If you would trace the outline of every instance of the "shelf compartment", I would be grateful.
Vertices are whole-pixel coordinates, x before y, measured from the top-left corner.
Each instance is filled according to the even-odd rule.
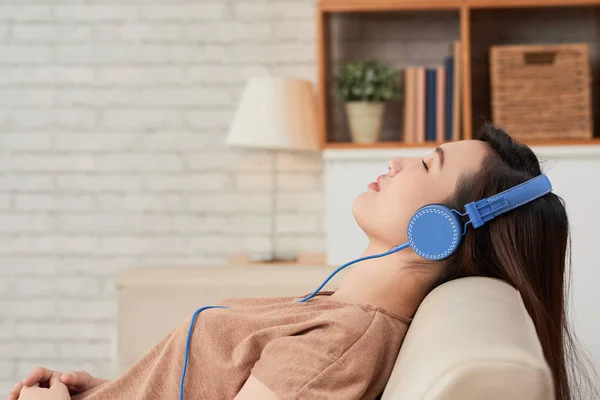
[[[490,76],[490,47],[495,45],[548,44],[555,45],[565,43],[588,43],[590,47],[590,67],[592,75],[591,85],[592,97],[592,110],[595,110],[599,100],[598,79],[600,79],[600,61],[598,51],[598,38],[596,32],[598,25],[598,9],[591,10],[586,7],[572,7],[564,9],[553,8],[543,9],[487,9],[471,10],[470,49],[470,61],[472,130],[475,134],[485,120],[481,117],[492,119]],[[598,137],[600,129],[600,113],[594,111],[592,116],[594,137]],[[554,140],[562,143],[561,137]]]
[[[460,38],[460,14],[458,10],[444,11],[437,10],[425,13],[412,11],[392,12],[382,14],[364,13],[337,13],[323,16],[319,23],[323,31],[322,35],[327,38],[322,45],[317,46],[319,54],[319,102],[325,106],[320,107],[321,117],[320,126],[324,144],[335,142],[350,142],[350,134],[343,102],[334,97],[333,92],[338,71],[344,62],[359,59],[378,59],[396,69],[402,78],[405,66],[421,66],[442,65],[445,57],[452,54],[452,43]],[[404,121],[404,101],[399,99],[387,102],[383,118],[382,131],[380,137],[381,142],[402,141]],[[427,53],[418,50],[427,47]]]

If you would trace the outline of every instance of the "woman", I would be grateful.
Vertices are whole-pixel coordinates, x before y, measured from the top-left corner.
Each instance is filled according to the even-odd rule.
[[[555,381],[556,399],[564,400],[576,398],[567,374],[567,359],[572,343],[565,315],[565,265],[569,228],[565,207],[557,195],[550,193],[532,202],[502,215],[478,229],[468,229],[462,244],[454,255],[444,261],[425,261],[408,248],[383,258],[369,259],[355,265],[335,292],[318,296],[304,303],[297,303],[298,297],[267,299],[243,299],[224,301],[231,308],[224,310],[207,310],[199,315],[194,326],[184,387],[184,398],[229,399],[374,399],[382,392],[389,377],[410,319],[423,299],[432,289],[449,280],[469,276],[482,276],[502,279],[518,289],[533,320]],[[417,209],[427,204],[440,203],[461,211],[465,204],[499,193],[541,174],[539,162],[530,149],[514,141],[503,131],[486,124],[477,140],[446,143],[423,159],[392,159],[389,163],[389,172],[368,186],[368,190],[357,197],[353,206],[353,216],[370,241],[363,255],[380,253],[406,241],[405,230],[409,219]],[[68,385],[75,399],[177,399],[189,319],[188,318],[122,376],[111,382],[95,379],[84,373],[74,373],[73,377],[54,375],[52,388],[57,399],[69,398],[60,380]],[[52,371],[37,369],[24,382],[26,386],[50,380]],[[20,398],[42,398],[49,389],[24,387]],[[22,389],[20,382],[8,398],[14,400]]]

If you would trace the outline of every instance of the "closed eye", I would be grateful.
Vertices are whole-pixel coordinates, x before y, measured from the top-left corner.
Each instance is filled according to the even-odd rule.
[[[429,169],[427,165],[423,159],[422,162],[422,163],[426,171],[429,171]]]

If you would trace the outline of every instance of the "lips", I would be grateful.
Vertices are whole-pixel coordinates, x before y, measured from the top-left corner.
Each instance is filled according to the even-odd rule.
[[[368,189],[375,190],[373,191],[379,192],[381,189],[381,176],[378,176],[375,182],[371,182],[368,186]]]

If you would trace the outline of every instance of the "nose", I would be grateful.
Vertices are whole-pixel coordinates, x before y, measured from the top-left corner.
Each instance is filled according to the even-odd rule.
[[[394,176],[401,171],[404,165],[404,160],[405,159],[396,157],[389,160],[388,164],[388,168],[390,177]]]
[[[388,163],[388,168],[390,177],[394,176],[403,170],[408,165],[412,162],[416,163],[421,161],[418,159],[414,158],[402,158],[396,157],[391,159]]]

